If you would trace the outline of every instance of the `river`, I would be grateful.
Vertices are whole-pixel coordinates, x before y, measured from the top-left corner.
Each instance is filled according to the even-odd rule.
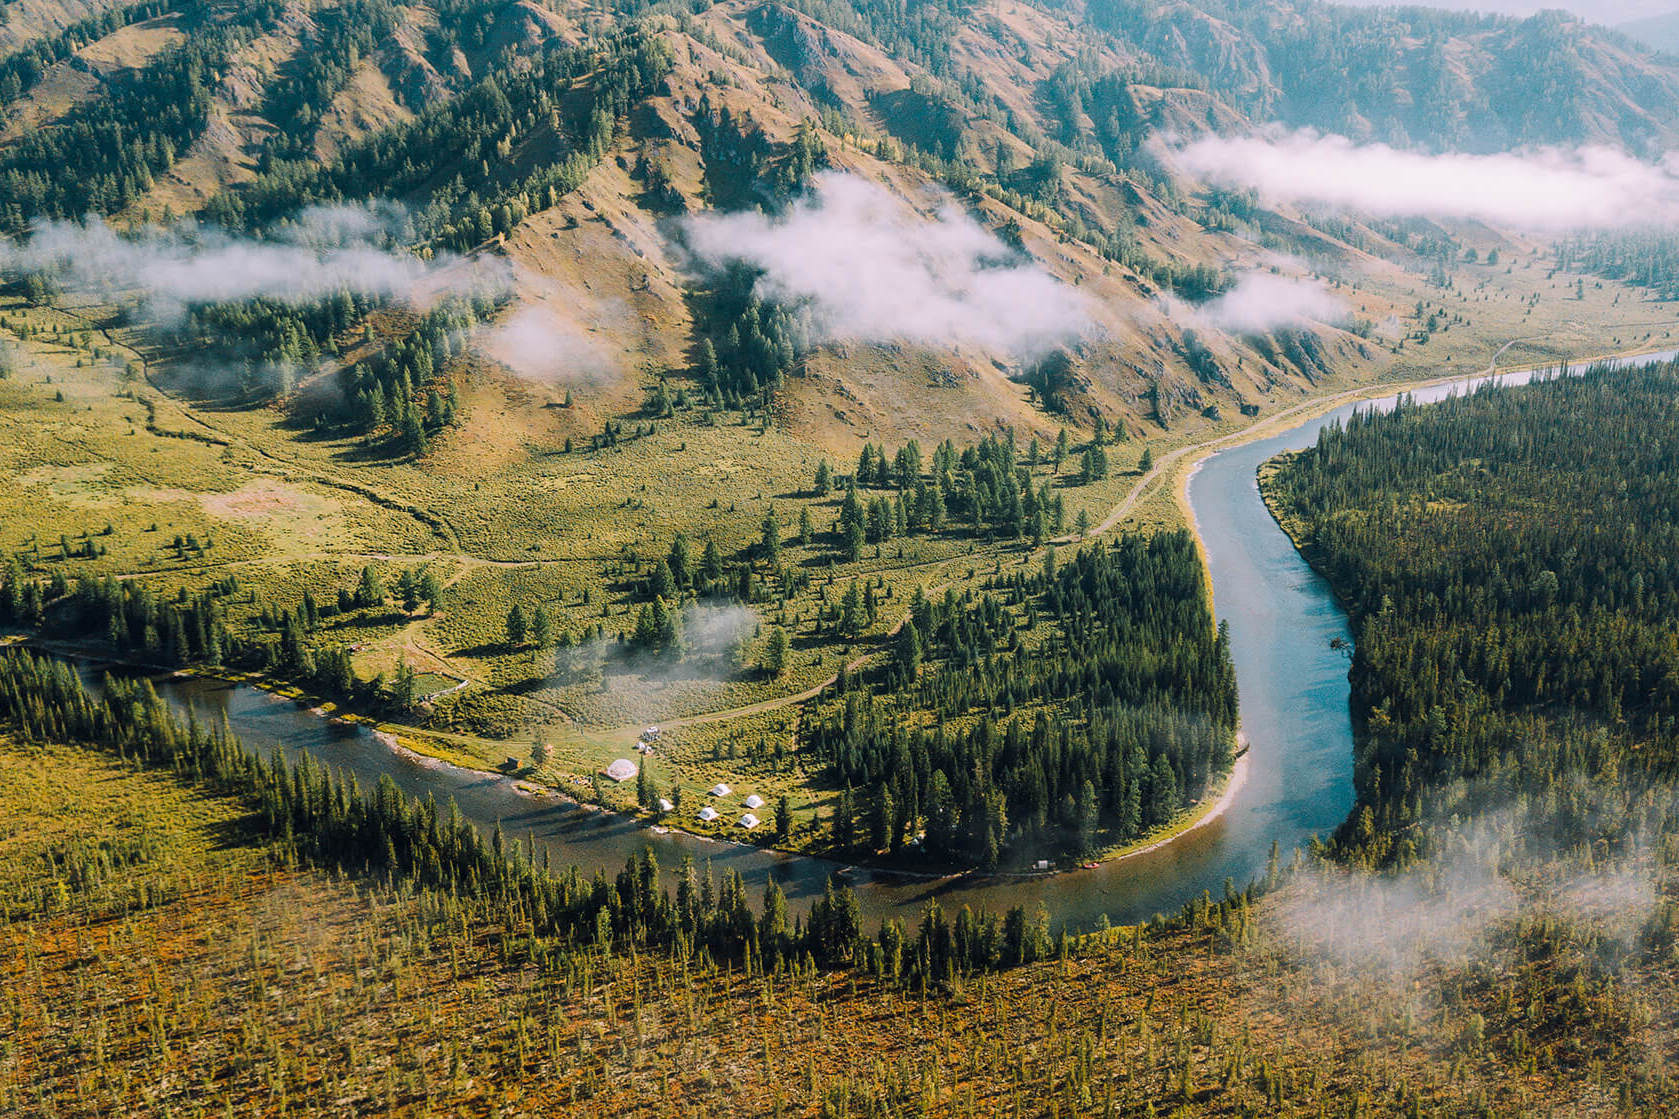
[[[1205,890],[1217,896],[1228,879],[1239,886],[1264,873],[1273,841],[1287,852],[1336,828],[1353,804],[1353,749],[1346,653],[1332,648],[1334,639],[1351,639],[1346,619],[1325,582],[1306,564],[1266,510],[1257,490],[1258,466],[1277,453],[1310,447],[1325,424],[1346,419],[1355,409],[1392,408],[1395,397],[1345,406],[1277,435],[1214,453],[1196,469],[1188,484],[1189,504],[1206,552],[1219,618],[1229,621],[1244,731],[1250,746],[1246,778],[1226,810],[1212,821],[1153,851],[1091,869],[1050,876],[919,878],[862,868],[847,872],[868,917],[917,920],[925,903],[936,898],[949,913],[965,905],[998,913],[1013,905],[1043,903],[1058,924],[1087,929],[1103,916],[1120,925],[1179,908]],[[667,872],[689,854],[718,873],[736,869],[756,895],[769,875],[781,883],[796,911],[806,908],[840,864],[674,832],[659,834],[623,817],[520,791],[514,781],[394,750],[367,729],[325,720],[295,703],[247,686],[202,679],[158,680],[160,694],[211,719],[224,715],[248,746],[266,753],[277,745],[292,757],[305,750],[370,787],[387,774],[408,794],[455,800],[464,816],[487,828],[499,821],[510,838],[531,839],[555,864],[616,872],[633,853],[650,846]],[[1468,377],[1411,394],[1427,403],[1493,378],[1504,384],[1525,383],[1531,373]]]

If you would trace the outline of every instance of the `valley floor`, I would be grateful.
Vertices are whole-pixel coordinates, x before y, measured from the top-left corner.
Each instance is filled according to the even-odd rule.
[[[834,810],[836,791],[819,788],[796,748],[801,705],[836,677],[883,662],[913,590],[969,589],[988,576],[1041,565],[1043,552],[1028,545],[916,538],[836,569],[825,545],[785,545],[797,564],[818,573],[810,588],[769,614],[794,636],[788,670],[776,680],[729,665],[703,665],[655,678],[632,665],[607,666],[598,686],[564,685],[544,665],[552,651],[509,649],[498,632],[510,601],[549,601],[564,628],[594,620],[627,628],[637,607],[624,556],[667,533],[686,531],[737,546],[749,541],[764,497],[788,511],[806,506],[822,524],[834,512],[805,493],[816,456],[790,447],[778,431],[707,427],[677,417],[657,436],[614,450],[559,457],[576,463],[555,469],[547,451],[496,464],[494,498],[459,474],[448,450],[438,471],[402,463],[357,463],[346,449],[299,440],[270,409],[228,411],[190,402],[118,375],[112,353],[146,363],[142,336],[106,322],[99,308],[55,310],[13,304],[3,309],[14,332],[27,325],[29,358],[0,387],[0,423],[12,434],[10,458],[20,484],[0,499],[0,524],[13,526],[10,546],[67,573],[143,580],[163,594],[231,576],[267,604],[292,607],[305,591],[353,584],[362,568],[424,570],[438,576],[444,599],[426,610],[342,618],[333,624],[364,677],[410,665],[435,709],[420,726],[407,719],[385,727],[408,747],[474,768],[518,767],[524,777],[621,811],[636,810],[632,788],[598,787],[593,776],[630,750],[645,725],[662,725],[667,733],[648,765],[660,790],[678,781],[692,791],[720,782],[790,801],[796,825],[778,844],[792,850],[820,849],[827,837],[816,821]],[[1320,393],[1244,416],[1190,425],[1148,441],[1150,469],[1131,468],[1121,456],[1142,455],[1142,442],[1115,444],[1111,479],[1061,490],[1094,538],[1121,528],[1184,525],[1179,482],[1204,454],[1356,397],[1439,371],[1397,361],[1386,376],[1368,384],[1324,384]],[[1588,355],[1628,341],[1648,310],[1594,296],[1595,329],[1560,321],[1542,343],[1505,339],[1484,344],[1496,365]],[[879,580],[883,605],[876,622],[856,639],[839,639],[817,621],[831,603],[835,577]],[[561,494],[555,525],[526,521],[515,493]],[[92,558],[53,560],[54,537],[100,544]],[[710,503],[670,485],[695,471],[713,477]],[[1159,834],[1099,854],[1110,858],[1160,841]],[[705,834],[718,828],[683,819],[669,822]],[[533,765],[532,747],[548,744],[548,760]],[[1175,826],[1179,831],[1205,814],[1204,805]],[[601,485],[626,495],[615,509]],[[488,382],[474,391],[488,401],[497,390]],[[197,552],[171,543],[200,541]]]

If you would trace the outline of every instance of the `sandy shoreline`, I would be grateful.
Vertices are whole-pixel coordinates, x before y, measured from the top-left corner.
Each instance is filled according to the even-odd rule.
[[[1242,751],[1235,761],[1218,798],[1198,817],[1180,831],[1137,849],[1128,851],[1102,862],[1101,867],[1106,868],[1156,851],[1171,845],[1216,821],[1230,809],[1248,779],[1252,748]]]

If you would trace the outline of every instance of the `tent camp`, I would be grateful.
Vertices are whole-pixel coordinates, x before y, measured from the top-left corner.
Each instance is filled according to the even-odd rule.
[[[674,810],[674,805],[669,799],[660,798],[658,801],[658,808],[661,813],[668,813]]]
[[[637,772],[637,765],[629,759],[617,759],[610,764],[603,773],[615,782],[621,783],[635,776]]]
[[[720,814],[714,808],[708,805],[700,810],[697,818],[703,822],[710,822],[716,820]]]
[[[709,794],[714,797],[724,797],[729,795],[732,791],[728,785],[720,783],[709,789]]]
[[[764,807],[765,801],[759,796],[754,794],[745,799],[744,803],[747,808],[755,810]]]
[[[746,830],[750,830],[756,827],[761,822],[750,812],[743,815],[738,821],[738,825]]]

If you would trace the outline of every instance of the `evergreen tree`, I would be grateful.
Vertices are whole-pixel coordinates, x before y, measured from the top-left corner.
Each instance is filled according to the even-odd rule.
[[[759,556],[767,564],[772,566],[780,562],[781,546],[780,531],[772,506],[766,510],[760,529]]]
[[[761,670],[769,676],[778,677],[785,671],[789,645],[788,637],[786,631],[780,627],[772,627],[768,636],[759,662]]]

